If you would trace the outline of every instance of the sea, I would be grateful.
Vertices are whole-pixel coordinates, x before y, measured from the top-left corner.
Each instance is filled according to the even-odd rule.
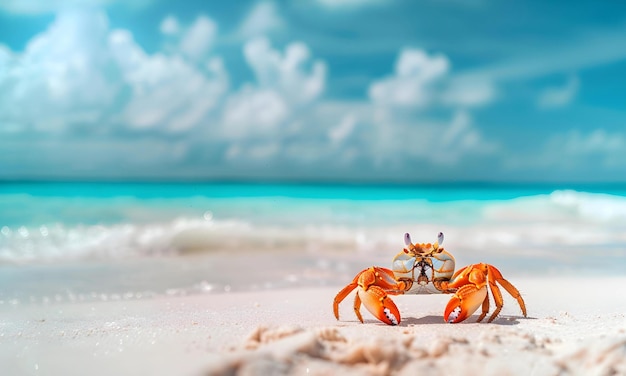
[[[0,305],[51,304],[66,302],[149,299],[161,296],[226,293],[284,288],[346,285],[358,271],[373,265],[390,267],[392,257],[403,249],[404,233],[410,233],[414,242],[436,242],[438,232],[444,232],[444,248],[454,255],[458,267],[478,262],[494,264],[506,276],[536,276],[579,275],[583,279],[603,275],[622,275],[626,269],[626,186],[553,186],[537,184],[424,184],[420,185],[291,183],[285,184],[215,182],[207,183],[33,182],[0,182]]]

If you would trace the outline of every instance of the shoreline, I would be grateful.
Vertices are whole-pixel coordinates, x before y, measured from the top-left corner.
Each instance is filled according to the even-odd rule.
[[[340,321],[335,320],[332,311],[332,299],[342,286],[165,297],[144,300],[2,306],[0,360],[8,374],[22,375],[65,374],[127,374],[147,373],[160,375],[255,374],[261,373],[296,374],[331,374],[339,372],[350,374],[433,374],[461,372],[495,374],[603,374],[610,371],[626,373],[626,315],[611,286],[626,286],[626,276],[598,278],[518,278],[512,281],[522,292],[528,308],[528,318],[523,318],[515,301],[508,295],[499,317],[492,324],[474,323],[477,313],[461,324],[443,323],[443,311],[449,295],[393,296],[404,318],[399,326],[388,326],[378,322],[363,308],[364,325],[358,322],[352,311],[352,294],[340,306]]]

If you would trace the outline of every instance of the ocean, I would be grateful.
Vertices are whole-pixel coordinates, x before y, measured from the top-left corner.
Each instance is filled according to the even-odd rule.
[[[339,285],[347,283],[359,271],[371,265],[389,266],[391,258],[403,248],[403,234],[408,231],[416,242],[435,242],[440,231],[445,233],[444,247],[456,257],[458,267],[477,262],[486,262],[497,266],[506,276],[572,274],[584,276],[624,274],[626,264],[626,189],[618,187],[561,187],[522,185],[347,185],[302,184],[170,183],[9,183],[0,183],[0,304],[52,304],[56,302],[148,298],[163,295],[180,295],[309,286]]]

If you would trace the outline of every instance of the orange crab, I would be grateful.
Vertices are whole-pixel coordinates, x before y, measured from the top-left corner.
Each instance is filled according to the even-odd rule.
[[[488,322],[493,321],[501,311],[503,304],[503,298],[497,283],[516,299],[525,318],[526,314],[525,303],[518,290],[504,278],[498,269],[491,265],[482,263],[467,266],[455,272],[455,258],[441,246],[444,237],[441,231],[438,235],[438,241],[434,243],[412,244],[409,233],[405,234],[406,248],[395,256],[392,263],[393,270],[380,267],[371,267],[360,272],[353,280],[336,295],[333,305],[334,316],[339,320],[339,305],[353,289],[358,288],[354,302],[354,311],[358,319],[363,322],[360,310],[361,303],[378,319],[390,325],[400,324],[401,318],[398,308],[388,295],[413,294],[454,294],[444,310],[444,320],[449,323],[457,323],[469,318],[482,304],[482,312],[477,321],[480,322],[489,313],[489,297],[487,285],[491,291],[497,308],[489,317]]]

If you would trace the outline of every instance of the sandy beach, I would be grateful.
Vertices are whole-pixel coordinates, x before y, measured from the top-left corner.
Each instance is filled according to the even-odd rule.
[[[325,374],[384,375],[388,374],[583,375],[626,374],[626,303],[619,296],[620,287],[626,286],[626,277],[519,278],[513,281],[524,295],[528,309],[528,318],[523,318],[514,300],[505,295],[505,306],[500,316],[491,324],[475,323],[476,315],[459,324],[443,323],[442,312],[449,297],[442,295],[393,297],[404,317],[399,326],[387,326],[377,321],[363,309],[365,324],[358,322],[352,311],[351,295],[341,306],[339,322],[332,315],[332,299],[340,287],[290,289],[255,292],[218,293],[124,301],[19,305],[3,304],[0,332],[0,362],[6,375],[117,374],[188,375]]]
[[[453,0],[403,1],[373,0],[240,0],[236,1],[76,0],[0,0],[0,376],[186,376],[361,375],[626,376],[626,1],[589,2]],[[364,287],[344,296],[354,280]]]

